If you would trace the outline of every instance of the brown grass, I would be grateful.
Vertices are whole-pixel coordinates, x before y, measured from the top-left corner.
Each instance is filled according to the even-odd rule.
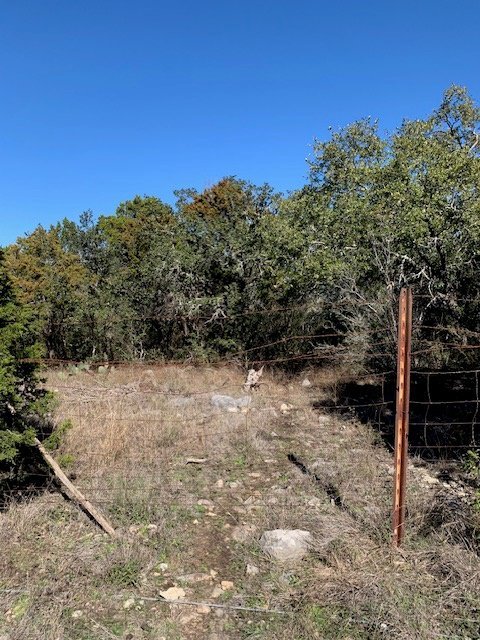
[[[212,392],[241,396],[244,373],[233,368],[164,366],[147,369],[121,368],[104,374],[51,371],[47,386],[58,391],[57,421],[70,419],[73,425],[55,456],[89,499],[106,513],[122,536],[113,542],[52,488],[27,503],[13,505],[0,516],[1,571],[0,586],[0,635],[11,640],[117,638],[127,639],[250,638],[305,640],[312,638],[477,638],[478,634],[480,563],[454,513],[443,513],[442,523],[434,506],[442,503],[445,487],[425,484],[415,465],[410,474],[408,539],[401,554],[392,552],[388,539],[392,483],[391,458],[372,428],[343,418],[325,415],[312,407],[313,402],[326,395],[337,376],[336,372],[309,371],[312,388],[301,387],[302,378],[265,375],[248,411],[230,412],[211,407]],[[305,560],[291,567],[278,565],[263,555],[258,543],[262,531],[274,528],[301,528],[313,532],[315,547]],[[166,605],[153,599],[170,586],[182,586],[189,600],[282,610],[286,615],[222,610],[203,613],[194,607]],[[212,600],[212,591],[225,579],[235,585]],[[331,503],[327,487],[334,486],[342,498],[342,507]],[[304,474],[286,458],[293,453],[312,473]],[[246,563],[259,567],[258,575],[245,575]],[[206,458],[203,464],[185,464],[189,457]],[[282,413],[281,403],[293,405]]]

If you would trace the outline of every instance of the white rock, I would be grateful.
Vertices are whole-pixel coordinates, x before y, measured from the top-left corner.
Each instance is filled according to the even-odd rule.
[[[71,617],[76,619],[82,617],[83,615],[83,611],[79,610],[76,610],[72,612]]]
[[[312,385],[311,381],[307,378],[306,378],[302,381],[301,386],[306,388],[310,388]]]
[[[201,605],[197,607],[196,606],[196,611],[201,614],[205,615],[210,613],[211,612],[211,608],[207,605]]]
[[[165,600],[172,601],[178,600],[185,597],[185,593],[184,589],[177,587],[172,587],[164,591],[160,591],[160,594]]]
[[[129,609],[134,606],[135,602],[136,601],[132,598],[129,598],[124,602],[123,607],[125,609]]]
[[[260,540],[260,546],[266,554],[282,562],[299,560],[306,555],[312,543],[312,537],[310,532],[301,530],[290,530],[276,529],[278,530],[265,531]]]
[[[214,588],[210,597],[215,599],[217,598],[221,595],[223,594],[223,589],[220,587],[218,586]]]
[[[234,398],[227,395],[213,394],[210,401],[213,406],[218,408],[225,409],[240,409],[244,407],[248,407],[251,402],[251,396],[242,396],[238,398]]]
[[[282,414],[286,414],[290,412],[293,408],[293,405],[286,403],[282,403],[280,406],[280,410]]]
[[[232,581],[224,580],[225,581],[221,581],[221,587],[223,591],[225,591],[230,590],[234,588],[234,584]]]
[[[223,479],[219,479],[218,481],[217,479],[216,486],[218,488],[222,488],[224,487],[224,483]]]
[[[246,574],[249,575],[256,575],[260,572],[259,568],[252,564],[247,564],[246,567]]]

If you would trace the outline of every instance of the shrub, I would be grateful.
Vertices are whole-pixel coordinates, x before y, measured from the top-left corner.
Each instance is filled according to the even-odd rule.
[[[12,470],[18,460],[17,456],[24,446],[33,444],[36,433],[41,424],[41,416],[48,412],[50,395],[38,388],[38,366],[32,361],[40,355],[39,348],[34,339],[34,332],[30,321],[29,310],[18,303],[12,291],[12,287],[3,265],[3,253],[0,252],[0,471]]]

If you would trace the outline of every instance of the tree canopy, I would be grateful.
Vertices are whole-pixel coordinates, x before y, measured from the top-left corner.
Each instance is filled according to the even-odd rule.
[[[479,329],[480,143],[478,129],[480,111],[465,89],[454,85],[447,90],[438,108],[424,120],[404,121],[392,134],[382,135],[378,122],[366,118],[333,133],[328,141],[315,141],[306,185],[285,197],[267,185],[257,186],[230,176],[200,192],[190,189],[179,191],[173,207],[152,196],[138,196],[120,204],[113,214],[94,218],[90,211],[82,215],[78,225],[66,219],[49,229],[39,228],[6,249],[5,262],[17,299],[29,308],[36,321],[37,335],[50,358],[95,359],[177,358],[212,359],[248,351],[253,359],[272,358],[328,349],[338,343],[351,349],[359,366],[378,366],[371,347],[380,337],[392,340],[386,351],[394,356],[395,296],[401,286],[413,286],[417,298],[416,325],[419,338],[468,341]],[[424,362],[438,367],[467,356],[439,350],[426,353]],[[342,337],[328,340],[289,340],[295,335],[320,335],[327,330]],[[443,327],[432,333],[431,326]]]

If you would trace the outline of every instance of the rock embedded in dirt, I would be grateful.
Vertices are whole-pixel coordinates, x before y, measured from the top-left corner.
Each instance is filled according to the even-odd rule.
[[[225,591],[230,590],[234,588],[234,584],[232,581],[224,580],[225,581],[221,581],[221,587],[223,591]]]
[[[256,530],[255,526],[246,524],[248,525],[239,525],[234,527],[231,534],[232,539],[237,542],[243,543],[252,537]]]
[[[124,609],[128,609],[132,608],[135,604],[135,600],[133,598],[129,598],[124,602],[123,607]]]
[[[280,412],[284,415],[288,414],[293,408],[293,405],[286,403],[282,403],[280,406]]]
[[[208,582],[213,579],[211,575],[206,573],[193,573],[179,576],[178,575],[178,580],[189,584],[193,584],[203,582]]]
[[[238,398],[233,398],[232,396],[216,394],[213,394],[210,401],[213,406],[222,409],[233,410],[239,410],[243,408],[249,407],[251,403],[251,396],[242,396]]]
[[[277,529],[264,532],[260,540],[260,546],[265,553],[275,559],[281,562],[296,561],[302,559],[307,553],[313,541],[311,533],[303,530],[291,530]]]
[[[260,572],[259,568],[252,564],[247,563],[246,568],[246,575],[256,575]]]
[[[211,608],[207,605],[200,605],[196,607],[196,611],[201,614],[204,615],[208,614],[211,612]]]
[[[301,386],[305,388],[310,388],[312,385],[311,381],[307,378],[306,378],[302,381]]]
[[[213,589],[211,596],[211,598],[215,599],[219,597],[223,594],[223,590],[221,587],[217,586]]]
[[[184,589],[177,587],[171,587],[165,591],[160,591],[160,595],[166,600],[173,601],[181,599],[185,597],[185,593]]]

